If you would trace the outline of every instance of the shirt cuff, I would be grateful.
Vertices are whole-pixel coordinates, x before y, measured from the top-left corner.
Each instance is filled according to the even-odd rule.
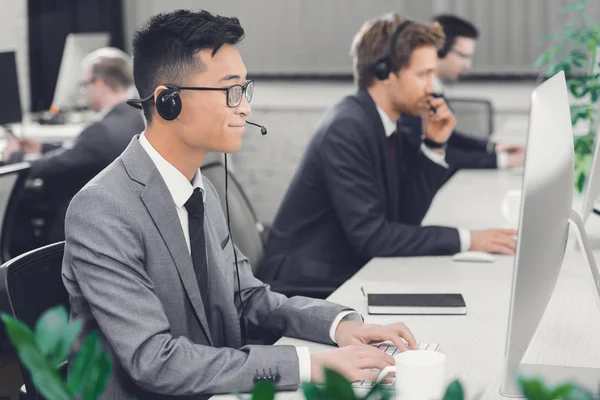
[[[509,167],[509,154],[506,152],[498,152],[497,154],[496,152],[497,160],[497,168],[500,169],[505,169]]]
[[[425,156],[435,163],[445,168],[449,168],[449,166],[446,161],[445,158],[445,151],[442,153],[438,153],[429,148],[423,143],[421,145],[421,150]]]
[[[311,362],[310,353],[307,347],[296,347],[296,350],[299,362],[299,382],[311,382]]]
[[[487,145],[486,146],[486,151],[489,153],[495,153],[496,143],[492,141],[488,141]]]
[[[470,249],[471,245],[471,236],[470,231],[462,228],[458,228],[458,231],[460,240],[461,252],[467,251]]]
[[[331,326],[330,331],[330,337],[332,342],[336,344],[335,335],[338,326],[341,321],[346,320],[354,321],[359,322],[363,322],[363,319],[361,315],[355,311],[349,311],[344,311],[339,313],[334,320]]]

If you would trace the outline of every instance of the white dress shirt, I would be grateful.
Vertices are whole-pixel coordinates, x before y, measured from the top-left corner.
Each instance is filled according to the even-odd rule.
[[[192,194],[195,188],[200,188],[205,202],[206,200],[206,194],[203,183],[202,176],[200,169],[197,170],[191,184],[182,173],[159,154],[146,138],[145,133],[142,133],[139,138],[139,143],[154,163],[157,169],[161,175],[173,199],[187,245],[191,255],[191,248],[189,235],[188,214],[185,204]],[[309,351],[307,347],[296,347],[299,362],[300,382],[309,382],[311,378],[311,361]],[[335,333],[339,323],[343,320],[347,320],[362,321],[362,317],[354,311],[344,311],[337,315],[330,329],[330,338],[335,344]]]
[[[397,123],[392,120],[383,109],[378,106],[376,106],[384,127],[385,133],[387,137],[391,136],[396,131]],[[438,153],[430,149],[422,143],[421,145],[421,149],[426,156],[435,163],[448,169],[448,165],[445,160],[445,153]],[[471,235],[469,230],[461,228],[457,228],[459,236],[461,251],[466,251],[470,249],[471,245]]]
[[[509,154],[506,152],[496,152],[497,160],[497,169],[505,169],[509,167]],[[442,81],[435,74],[433,78],[434,89],[435,93],[444,94],[445,89]],[[487,149],[489,153],[495,152],[494,147]],[[489,142],[490,145],[495,146],[495,143]]]

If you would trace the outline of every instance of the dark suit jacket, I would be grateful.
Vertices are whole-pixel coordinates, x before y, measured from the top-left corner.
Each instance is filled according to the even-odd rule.
[[[90,180],[107,166],[123,152],[135,134],[141,133],[145,128],[142,113],[122,102],[113,108],[103,119],[92,124],[82,131],[70,148],[47,145],[43,146],[44,154],[38,159],[31,163],[30,178],[41,178],[44,182],[43,194],[37,196],[29,206],[45,212],[47,230],[45,242],[64,240],[64,219],[67,207],[73,196]],[[24,154],[18,153],[12,156],[9,162],[17,162],[22,160]],[[31,212],[26,210],[19,213],[25,215]]]
[[[266,280],[312,283],[340,284],[345,281],[373,257],[435,255],[452,254],[460,251],[460,242],[457,230],[453,228],[419,226],[436,192],[447,178],[450,171],[428,159],[420,150],[420,140],[399,131],[397,165],[393,165],[390,148],[375,104],[366,90],[359,90],[356,95],[348,96],[327,112],[317,129],[307,149],[276,216],[265,250],[265,257],[259,273]]]

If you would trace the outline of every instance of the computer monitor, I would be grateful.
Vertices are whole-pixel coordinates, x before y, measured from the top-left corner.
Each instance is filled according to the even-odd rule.
[[[525,364],[521,361],[545,311],[554,289],[564,257],[569,233],[569,226],[573,223],[585,257],[592,272],[596,289],[600,294],[600,276],[588,243],[582,220],[577,212],[573,210],[574,174],[574,145],[570,114],[569,100],[564,72],[561,71],[535,89],[531,97],[528,133],[518,232],[517,246],[506,342],[503,380],[500,391],[502,395],[509,397],[521,397],[517,381],[517,376],[542,377],[550,384],[572,380],[595,391],[600,380],[600,370],[568,367]]]
[[[589,129],[595,130],[596,134],[594,146],[594,151],[590,168],[585,185],[581,214],[584,223],[593,211],[600,214],[600,210],[596,210],[595,204],[600,194],[600,141],[598,135],[600,132],[600,125],[596,121],[596,126],[590,126]],[[600,46],[599,46],[596,53],[596,57],[592,74],[600,74]],[[598,111],[600,114],[600,108]]]
[[[20,123],[22,120],[22,110],[21,105],[17,70],[15,53],[14,51],[0,53],[0,77],[2,77],[3,85],[3,94],[0,98],[0,125],[6,125],[16,123]]]
[[[55,112],[83,106],[85,104],[78,84],[84,79],[84,72],[81,68],[81,64],[85,57],[92,52],[100,48],[108,46],[110,41],[110,34],[105,32],[99,33],[69,33],[66,39],[62,57],[61,64],[52,102],[51,110]]]

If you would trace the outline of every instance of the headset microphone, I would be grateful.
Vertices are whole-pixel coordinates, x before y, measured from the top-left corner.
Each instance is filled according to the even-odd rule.
[[[266,127],[263,126],[249,121],[246,121],[247,124],[253,125],[260,128],[261,133],[262,135],[266,135],[267,134],[267,130]]]

